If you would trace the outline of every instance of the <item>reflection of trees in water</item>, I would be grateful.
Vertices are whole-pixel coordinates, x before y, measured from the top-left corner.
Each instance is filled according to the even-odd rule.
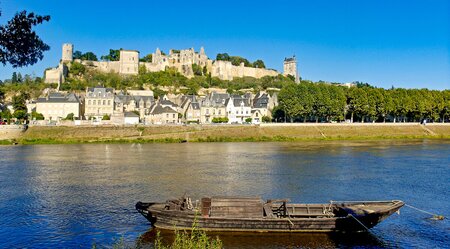
[[[392,248],[392,245],[389,245],[371,233],[364,232],[354,233],[236,233],[227,233],[207,232],[208,236],[214,237],[218,236],[223,243],[225,248],[252,248],[256,249],[263,248],[336,248],[356,247],[369,248]],[[159,231],[164,244],[171,244],[174,239],[174,231],[151,228],[138,238],[136,243],[143,246],[150,245],[154,242],[158,231]]]

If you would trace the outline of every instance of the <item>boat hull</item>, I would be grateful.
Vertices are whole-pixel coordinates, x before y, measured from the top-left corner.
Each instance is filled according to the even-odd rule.
[[[283,218],[276,217],[246,218],[212,217],[202,215],[193,211],[167,210],[161,208],[164,204],[153,204],[145,208],[139,207],[139,202],[136,206],[137,210],[149,220],[154,227],[171,230],[178,229],[188,230],[192,229],[195,221],[197,229],[209,231],[238,232],[353,232],[364,231],[371,228],[388,217],[393,213],[397,211],[403,206],[403,202],[398,201],[386,209],[377,212],[361,214],[351,214],[341,217],[291,218],[287,217]]]

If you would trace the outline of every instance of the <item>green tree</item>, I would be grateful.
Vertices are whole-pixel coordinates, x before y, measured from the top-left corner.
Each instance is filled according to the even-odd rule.
[[[19,120],[26,120],[27,118],[27,112],[24,110],[15,110],[13,116],[15,118]]]
[[[88,52],[84,54],[83,54],[80,59],[82,60],[97,61],[98,61],[98,59],[96,55],[92,52]]]
[[[263,116],[262,118],[262,122],[267,123],[271,122],[271,118],[267,116]]]
[[[216,57],[216,60],[229,61],[230,61],[230,56],[226,53],[218,53]]]
[[[101,59],[107,61],[119,61],[120,57],[120,50],[122,50],[122,48],[118,50],[111,49],[109,50],[109,54],[107,55],[101,56]]]
[[[43,53],[51,48],[43,42],[33,29],[33,27],[51,19],[48,15],[45,16],[37,15],[32,12],[28,13],[25,11],[21,11],[14,16],[6,25],[0,25],[0,61],[4,66],[8,63],[15,68],[34,64],[39,60],[43,60]]]
[[[73,120],[74,118],[74,113],[71,113],[67,114],[67,115],[65,119],[66,120]]]
[[[44,118],[43,114],[39,113],[38,113],[35,111],[34,110],[31,114],[31,118],[37,120],[44,120]]]
[[[140,62],[152,62],[152,54],[148,54],[142,58],[140,58]]]
[[[84,65],[80,63],[76,62],[73,62],[69,70],[69,72],[75,76],[79,76],[83,75],[86,71],[86,69]]]
[[[81,53],[83,52],[76,50],[78,51],[73,52],[73,59],[82,59],[83,54]]]
[[[248,117],[250,118],[246,118],[245,121],[247,123],[251,123],[252,122],[252,118]]]
[[[11,82],[13,83],[17,83],[18,82],[17,73],[15,72],[13,72]]]
[[[103,114],[102,120],[110,120],[110,116],[106,114],[104,116]]]
[[[253,62],[252,66],[256,68],[266,68],[266,67],[263,61],[259,59],[257,60],[254,62]]]
[[[198,76],[202,76],[203,72],[202,71],[202,67],[194,63],[193,65],[192,63],[192,68],[194,75]]]
[[[17,82],[22,83],[23,82],[23,78],[20,72],[17,74]]]
[[[13,96],[12,100],[12,104],[14,111],[24,111],[25,113],[27,112],[26,101],[29,97],[29,95],[25,93],[20,93],[20,94]]]

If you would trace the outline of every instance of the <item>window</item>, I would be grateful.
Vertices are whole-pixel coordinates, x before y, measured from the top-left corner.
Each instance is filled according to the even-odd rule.
[[[111,100],[108,100],[108,105],[111,105]]]
[[[92,103],[92,101],[90,100],[88,100],[88,105],[91,105]]]
[[[173,114],[173,118],[175,118],[175,114]]]
[[[106,105],[106,100],[103,100],[103,105]]]
[[[256,111],[255,116],[258,117],[258,112],[257,113]]]
[[[237,109],[236,114],[239,114],[239,111]]]
[[[209,113],[209,109],[206,109],[206,113],[208,116]]]
[[[221,110],[219,108],[218,113],[220,116],[221,114]]]
[[[167,112],[166,117],[167,118],[169,118],[169,114]]]

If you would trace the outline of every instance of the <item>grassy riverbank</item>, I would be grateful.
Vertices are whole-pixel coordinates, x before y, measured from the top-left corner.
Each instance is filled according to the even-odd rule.
[[[189,142],[235,142],[282,141],[327,140],[356,140],[379,139],[415,139],[419,138],[450,139],[450,124],[432,124],[425,126],[414,124],[297,124],[293,125],[287,124],[283,125],[263,125],[259,126],[243,125],[217,125],[167,126],[151,126],[147,127],[135,126],[118,127],[110,126],[70,127],[64,126],[46,127],[36,126],[30,128],[15,140],[20,144],[62,144],[85,143],[166,143]],[[0,144],[10,144],[10,141],[0,140]]]

